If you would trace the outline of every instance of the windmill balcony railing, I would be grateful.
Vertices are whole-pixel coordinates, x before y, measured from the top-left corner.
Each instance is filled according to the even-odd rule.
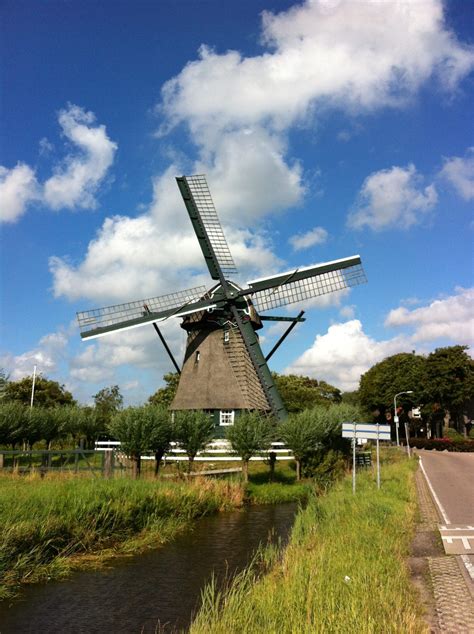
[[[230,443],[225,440],[215,440],[208,444],[204,451],[198,453],[195,459],[198,462],[240,462],[241,458],[233,453]],[[276,454],[276,460],[294,460],[293,453],[286,446],[283,442],[273,442],[270,449],[260,452],[260,455],[252,457],[250,461],[258,461],[267,458],[271,451]],[[163,458],[164,462],[179,462],[188,460],[185,450],[181,449],[177,443],[172,442],[170,451]],[[121,443],[118,441],[97,441],[95,444],[96,451],[121,451]],[[144,460],[154,460],[154,454],[151,452],[147,452],[140,457]]]

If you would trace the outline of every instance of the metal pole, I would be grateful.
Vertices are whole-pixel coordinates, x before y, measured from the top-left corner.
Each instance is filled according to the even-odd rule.
[[[405,427],[405,431],[407,446],[407,453],[409,458],[411,458],[411,454],[409,442],[409,435],[408,424],[406,421],[404,425]]]
[[[396,400],[398,395],[397,393],[394,398],[394,419],[396,431],[396,443],[398,448],[400,446],[399,441],[399,418],[397,412]]]
[[[37,366],[35,364],[34,367],[33,373],[32,388],[30,405],[30,409],[33,408],[34,396],[35,387],[36,375],[36,370]]]
[[[380,489],[380,470],[379,449],[379,423],[377,423],[376,428],[376,434],[377,432],[376,441],[376,457],[377,477],[377,488]]]
[[[354,436],[352,440],[353,450],[353,483],[352,481],[353,487],[353,494],[355,494],[356,490],[356,430],[355,423],[353,423],[354,427]]]

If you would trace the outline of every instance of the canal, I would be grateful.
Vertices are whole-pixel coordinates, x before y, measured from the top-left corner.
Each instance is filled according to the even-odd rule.
[[[198,520],[192,528],[162,547],[134,557],[118,560],[112,567],[97,571],[76,572],[66,581],[26,586],[17,600],[0,604],[0,634],[50,634],[133,633],[153,634],[159,631],[169,632],[187,629],[194,613],[198,609],[201,591],[214,573],[219,583],[247,566],[259,545],[280,538],[284,543],[288,538],[297,510],[297,504],[251,506],[243,510],[218,514]]]

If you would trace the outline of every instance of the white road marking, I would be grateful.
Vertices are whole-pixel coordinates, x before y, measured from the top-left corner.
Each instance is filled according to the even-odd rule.
[[[420,465],[423,472],[429,488],[432,495],[444,520],[445,524],[451,524],[450,520],[449,520],[446,512],[434,490],[422,462],[422,460],[420,457]]]
[[[466,555],[461,555],[461,558],[469,574],[471,579],[474,581],[474,564],[471,563],[468,556]]]

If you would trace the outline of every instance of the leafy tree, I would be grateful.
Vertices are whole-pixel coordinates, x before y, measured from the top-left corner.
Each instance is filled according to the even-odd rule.
[[[134,477],[139,478],[141,470],[141,454],[151,448],[155,424],[155,420],[148,407],[128,407],[126,409],[116,412],[108,425],[108,430],[112,436],[121,442],[121,447],[132,461]]]
[[[0,402],[2,401],[5,396],[6,388],[9,382],[9,375],[7,374],[3,368],[1,369],[0,370]]]
[[[350,444],[346,439],[342,438],[342,423],[350,421],[360,421],[362,418],[361,410],[357,407],[346,403],[339,403],[328,407],[320,406],[316,407],[303,414],[312,418],[312,422],[314,426],[314,432],[313,441],[316,445],[316,449],[308,452],[305,456],[302,465],[302,474],[308,477],[313,476],[317,473],[322,462],[327,454],[331,453],[331,458],[330,462],[336,464],[340,463],[339,457],[350,452]]]
[[[123,408],[123,398],[118,385],[113,385],[115,386],[105,387],[93,396],[95,405],[98,425],[105,429],[111,421],[113,416]]]
[[[147,405],[146,409],[153,422],[153,430],[150,442],[150,448],[155,454],[155,476],[159,475],[158,474],[162,458],[169,449],[173,434],[173,427],[168,409],[165,405]]]
[[[273,372],[273,377],[277,388],[288,412],[290,413],[299,412],[317,405],[324,404],[328,406],[333,403],[341,402],[341,394],[339,390],[333,386],[323,381],[319,381],[305,376],[289,375],[280,375]]]
[[[422,393],[422,399],[425,404],[432,404],[439,403],[443,409],[448,409],[454,419],[461,415],[467,401],[474,397],[474,362],[467,353],[468,346],[457,345],[437,349],[426,357],[425,370],[425,381]]]
[[[319,436],[314,417],[313,410],[304,410],[306,411],[291,415],[278,428],[279,435],[293,453],[295,458],[297,480],[301,480],[301,466],[306,457],[312,452],[316,451],[319,445]]]
[[[28,419],[29,408],[25,407],[21,402],[14,401],[0,403],[0,445],[11,445],[13,450],[22,439],[26,422]]]
[[[63,405],[70,405],[75,404],[72,394],[64,388],[65,386],[40,375],[35,379],[34,405],[48,408]],[[30,406],[32,389],[33,377],[29,376],[18,381],[10,382],[5,386],[4,399],[10,401],[16,401]]]
[[[377,408],[382,409],[391,407],[395,395],[400,392],[412,390],[414,394],[401,397],[399,401],[400,405],[419,402],[425,379],[425,370],[426,362],[425,357],[411,353],[401,353],[389,357],[378,363],[361,376],[359,391],[360,403],[367,412],[372,411]]]
[[[269,448],[274,437],[274,425],[271,420],[257,412],[249,411],[241,413],[236,419],[233,425],[228,427],[226,436],[230,443],[234,452],[242,458],[243,470],[242,468],[244,482],[248,482],[248,465],[251,457]]]
[[[180,375],[177,372],[165,374],[163,378],[166,384],[165,387],[159,388],[153,395],[149,397],[148,402],[154,405],[163,405],[167,407],[170,405],[175,396],[179,381]]]
[[[175,413],[175,437],[180,446],[184,449],[188,457],[188,470],[191,471],[194,460],[197,453],[205,448],[205,447],[212,439],[214,435],[214,424],[212,419],[209,415],[202,411],[196,410],[183,410]]]

